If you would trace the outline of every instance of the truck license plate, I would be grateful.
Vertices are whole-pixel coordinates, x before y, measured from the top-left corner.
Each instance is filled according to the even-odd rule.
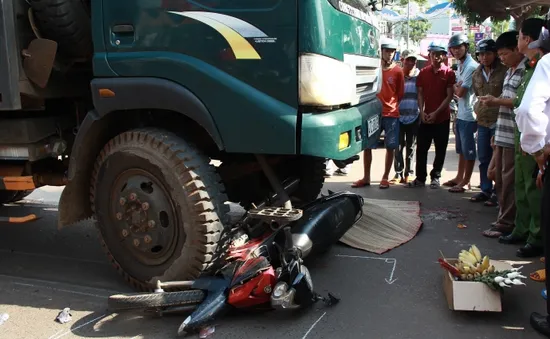
[[[371,117],[367,122],[368,133],[368,137],[370,137],[378,131],[380,126],[379,125],[379,117],[377,116],[373,116],[375,117]]]

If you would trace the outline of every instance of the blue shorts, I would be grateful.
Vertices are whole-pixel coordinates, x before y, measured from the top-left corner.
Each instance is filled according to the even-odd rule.
[[[384,143],[386,149],[397,149],[399,146],[399,129],[400,125],[399,118],[387,117],[381,117],[381,131],[384,131]],[[368,149],[377,149],[377,143],[373,143]]]
[[[457,118],[455,128],[456,126],[456,153],[464,156],[465,160],[476,160],[476,150],[475,133],[477,129],[477,122],[473,121],[466,121],[458,119]]]

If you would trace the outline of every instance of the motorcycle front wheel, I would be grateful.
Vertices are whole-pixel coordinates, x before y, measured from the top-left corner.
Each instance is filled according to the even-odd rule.
[[[195,305],[201,304],[205,297],[205,293],[201,290],[184,290],[186,291],[167,292],[145,293],[119,294],[110,296],[108,300],[108,308],[112,311],[117,311],[143,309],[166,307],[171,307]]]

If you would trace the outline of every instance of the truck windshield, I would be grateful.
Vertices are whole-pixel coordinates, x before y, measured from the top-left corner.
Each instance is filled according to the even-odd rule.
[[[372,12],[369,5],[370,0],[328,0],[334,7],[343,12],[350,15],[369,23],[372,23]]]

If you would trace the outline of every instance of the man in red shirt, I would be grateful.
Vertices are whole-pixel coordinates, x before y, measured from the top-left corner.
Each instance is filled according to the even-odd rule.
[[[457,80],[454,71],[443,63],[447,52],[447,47],[436,43],[431,43],[428,49],[430,56],[431,64],[421,70],[417,78],[418,101],[422,123],[419,128],[417,141],[416,178],[413,182],[409,183],[407,187],[424,187],[427,176],[427,162],[428,152],[433,141],[435,145],[435,157],[431,174],[431,188],[440,188],[440,179],[449,139],[450,119],[450,109],[449,105],[453,97],[453,86]]]
[[[380,183],[380,188],[389,188],[390,184],[388,180],[390,171],[392,167],[394,158],[394,152],[399,146],[399,104],[404,94],[404,74],[402,68],[393,63],[397,47],[397,43],[391,39],[383,39],[381,43],[382,56],[381,60],[383,73],[382,87],[378,97],[383,106],[381,124],[381,128],[385,133],[384,137],[386,150],[385,169],[383,177]],[[364,177],[352,184],[352,187],[361,187],[370,185],[370,173],[372,161],[372,149],[366,149],[364,152]]]

